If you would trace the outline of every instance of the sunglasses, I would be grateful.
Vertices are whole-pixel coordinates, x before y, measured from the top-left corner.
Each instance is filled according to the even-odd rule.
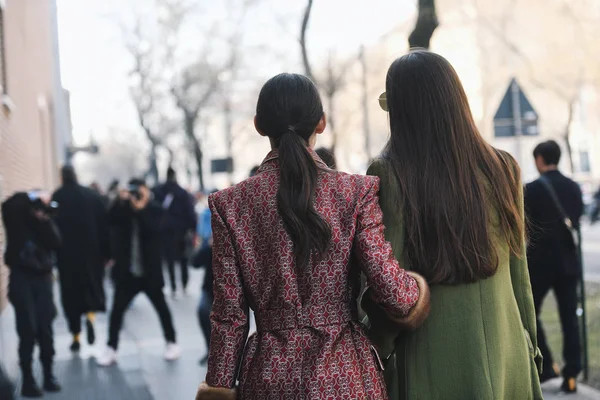
[[[378,101],[381,108],[381,109],[387,112],[389,111],[387,101],[387,97],[386,92],[384,92],[379,96]]]

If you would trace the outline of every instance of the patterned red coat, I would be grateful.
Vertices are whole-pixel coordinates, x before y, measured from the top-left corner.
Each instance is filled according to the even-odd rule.
[[[310,150],[321,169],[315,200],[315,208],[332,226],[333,238],[329,251],[320,259],[313,259],[305,272],[296,271],[291,240],[277,211],[276,198],[279,181],[278,161],[276,150],[269,154],[254,177],[210,197],[209,202],[212,213],[213,236],[214,302],[211,318],[212,332],[207,379],[209,385],[219,387],[234,387],[238,378],[240,399],[387,399],[386,389],[372,346],[357,318],[356,300],[360,289],[360,271],[364,272],[372,291],[371,298],[392,313],[405,316],[418,299],[419,293],[415,280],[399,267],[384,236],[381,211],[378,202],[379,178],[352,175],[326,170],[326,165]],[[254,309],[258,331],[248,339],[248,307]]]

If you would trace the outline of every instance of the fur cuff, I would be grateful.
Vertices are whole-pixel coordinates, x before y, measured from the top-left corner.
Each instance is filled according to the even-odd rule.
[[[407,271],[408,274],[416,280],[419,291],[419,297],[416,303],[406,316],[398,318],[390,315],[390,317],[402,330],[415,330],[421,326],[429,315],[430,309],[430,292],[429,287],[425,279],[420,275],[411,271]]]
[[[419,298],[416,303],[406,316],[402,316],[396,315],[388,312],[372,301],[369,294],[371,288],[367,288],[362,297],[362,308],[367,312],[370,321],[375,320],[380,328],[384,326],[387,331],[410,330],[415,330],[421,326],[429,314],[430,308],[430,294],[428,285],[423,277],[416,273],[411,271],[405,271],[416,280],[419,291]]]
[[[202,382],[197,392],[196,400],[237,400],[237,391],[234,387],[233,389],[220,387],[215,387],[209,386],[206,382]]]

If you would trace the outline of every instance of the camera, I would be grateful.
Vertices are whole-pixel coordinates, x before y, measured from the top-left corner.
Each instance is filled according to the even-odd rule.
[[[31,202],[31,207],[33,211],[40,211],[46,214],[51,217],[54,217],[58,211],[59,205],[56,201],[51,201],[48,203],[44,202],[39,191],[32,191],[28,192],[28,196]]]
[[[131,197],[137,200],[140,200],[142,196],[140,189],[141,185],[137,184],[129,184],[127,189]]]

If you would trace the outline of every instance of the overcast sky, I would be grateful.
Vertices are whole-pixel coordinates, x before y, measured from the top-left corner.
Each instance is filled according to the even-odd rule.
[[[90,131],[101,136],[110,126],[136,130],[137,124],[128,93],[127,72],[130,61],[124,49],[117,21],[133,8],[153,6],[154,0],[58,0],[60,53],[63,84],[70,92],[75,141],[87,141]],[[335,0],[315,0],[308,38],[312,58],[319,58],[332,47],[337,47],[338,53],[355,51],[359,45],[372,43],[414,12],[414,1],[382,0],[359,1]],[[281,65],[293,65],[300,72],[298,44],[295,37],[298,33],[301,13],[305,2],[286,0],[261,0],[260,7],[255,8],[249,17],[247,31],[248,39],[280,50],[290,58]],[[275,74],[281,66],[271,65],[272,71],[265,71],[264,74]],[[208,4],[214,0],[203,0]]]

